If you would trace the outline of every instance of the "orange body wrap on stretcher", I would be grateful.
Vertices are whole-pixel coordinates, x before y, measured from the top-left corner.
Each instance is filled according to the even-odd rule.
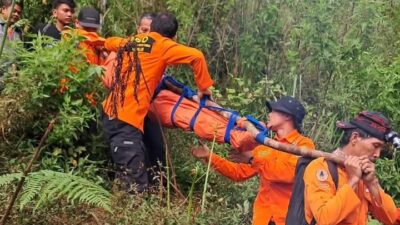
[[[195,102],[185,98],[182,100],[173,116],[174,122],[171,121],[171,114],[176,103],[178,102],[180,95],[168,90],[162,90],[153,101],[149,112],[154,116],[158,117],[163,127],[174,128],[174,124],[179,128],[190,132],[190,123],[194,115],[199,108],[199,104]],[[213,140],[215,133],[216,135],[216,142],[221,143],[225,143],[224,138],[228,123],[229,120],[216,112],[206,108],[202,108],[196,119],[193,129],[196,135],[201,138],[209,141]],[[230,132],[230,143],[233,148],[239,151],[249,151],[259,145],[252,136],[251,133],[244,130],[240,130],[233,128]]]

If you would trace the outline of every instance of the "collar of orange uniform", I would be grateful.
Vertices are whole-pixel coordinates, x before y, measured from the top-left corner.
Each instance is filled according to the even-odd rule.
[[[156,32],[151,32],[147,35],[150,36],[156,39],[164,37],[162,35]]]
[[[295,129],[293,130],[286,135],[285,137],[281,138],[276,135],[275,135],[274,139],[275,139],[280,142],[286,142],[292,144],[301,134]]]
[[[156,32],[151,32],[147,34],[137,34],[130,37],[130,40],[132,40],[136,37],[140,37],[139,38],[146,36],[149,36],[155,39],[158,39],[163,37],[162,35]]]

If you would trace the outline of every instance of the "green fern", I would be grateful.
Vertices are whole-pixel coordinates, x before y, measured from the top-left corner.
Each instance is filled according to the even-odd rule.
[[[27,176],[23,191],[19,200],[19,206],[22,210],[27,204],[32,203],[36,198],[37,200],[35,210],[44,204],[66,196],[68,203],[74,204],[75,202],[93,205],[104,209],[110,212],[112,212],[111,208],[110,193],[100,186],[86,179],[70,174],[63,173],[47,170],[40,171],[31,173]],[[0,187],[3,186],[8,185],[15,180],[20,178],[22,175],[20,172],[15,174],[7,174],[0,177]]]
[[[12,183],[12,182],[20,180],[22,176],[22,173],[13,173],[11,174],[7,174],[0,176],[0,188],[4,186],[6,186]]]
[[[22,207],[24,206],[30,202],[35,198],[35,196],[39,194],[42,186],[42,184],[41,180],[34,176],[30,175],[26,178],[23,191],[22,193],[22,197],[20,199],[20,209],[24,208]]]

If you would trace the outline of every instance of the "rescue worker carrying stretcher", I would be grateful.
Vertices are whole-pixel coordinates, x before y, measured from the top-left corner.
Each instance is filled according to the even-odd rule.
[[[337,126],[345,131],[340,148],[334,151],[334,154],[345,156],[344,166],[337,165],[337,189],[332,175],[329,171],[327,161],[323,158],[319,158],[311,162],[307,167],[304,174],[304,193],[305,215],[308,224],[328,225],[367,225],[368,215],[370,211],[374,217],[385,224],[394,224],[397,216],[397,210],[392,198],[383,191],[376,176],[375,166],[374,162],[378,159],[386,141],[385,135],[391,130],[388,119],[380,113],[374,112],[362,112],[349,122],[338,122]]]
[[[209,74],[206,61],[201,51],[177,43],[173,40],[178,28],[178,23],[174,15],[167,13],[161,13],[151,22],[151,32],[147,34],[140,34],[127,39],[115,37],[106,39],[105,48],[109,51],[117,51],[117,64],[111,85],[109,95],[103,103],[104,116],[103,121],[104,133],[110,144],[112,158],[117,167],[116,177],[120,180],[123,190],[132,191],[132,184],[136,184],[136,192],[142,192],[146,190],[149,183],[145,160],[146,151],[142,142],[143,134],[143,124],[154,92],[161,79],[166,67],[170,65],[187,64],[192,67],[196,84],[199,89],[199,97],[211,94],[210,88],[214,83]]]
[[[149,114],[144,118],[143,141],[145,146],[148,165],[150,182],[157,184],[158,180],[157,179],[159,172],[164,170],[165,162],[164,141],[162,136],[161,129],[162,129],[159,124],[158,119],[153,116]],[[103,65],[104,71],[103,82],[104,86],[108,89],[110,88],[113,77],[115,73],[115,69],[117,62],[117,52],[110,52]],[[141,15],[138,21],[138,25],[136,30],[138,34],[147,34],[150,32],[150,28],[152,20],[158,15],[154,13],[145,13]]]
[[[258,175],[260,179],[259,191],[255,200],[253,208],[253,225],[284,225],[293,183],[294,179],[295,169],[298,157],[297,156],[282,152],[263,145],[260,145],[246,155],[240,154],[235,154],[234,158],[237,163],[229,161],[215,154],[211,154],[205,147],[200,147],[192,149],[192,154],[197,158],[207,161],[211,156],[211,166],[221,174],[235,181],[244,181]],[[308,149],[314,149],[315,147],[312,140],[300,134],[302,123],[306,113],[302,104],[294,98],[285,96],[275,102],[267,102],[267,107],[269,110],[267,128],[276,133],[274,139],[282,143],[291,144]]]

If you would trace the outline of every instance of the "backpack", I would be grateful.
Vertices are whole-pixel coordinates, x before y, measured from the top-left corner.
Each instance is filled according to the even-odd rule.
[[[308,224],[305,218],[304,201],[304,182],[303,178],[305,170],[308,165],[313,159],[311,158],[301,157],[298,161],[296,166],[295,175],[295,179],[290,200],[285,225],[315,225],[316,223],[315,219],[313,218],[310,224]],[[327,161],[329,172],[331,175],[334,182],[336,189],[338,186],[338,174],[337,165],[333,162]]]

